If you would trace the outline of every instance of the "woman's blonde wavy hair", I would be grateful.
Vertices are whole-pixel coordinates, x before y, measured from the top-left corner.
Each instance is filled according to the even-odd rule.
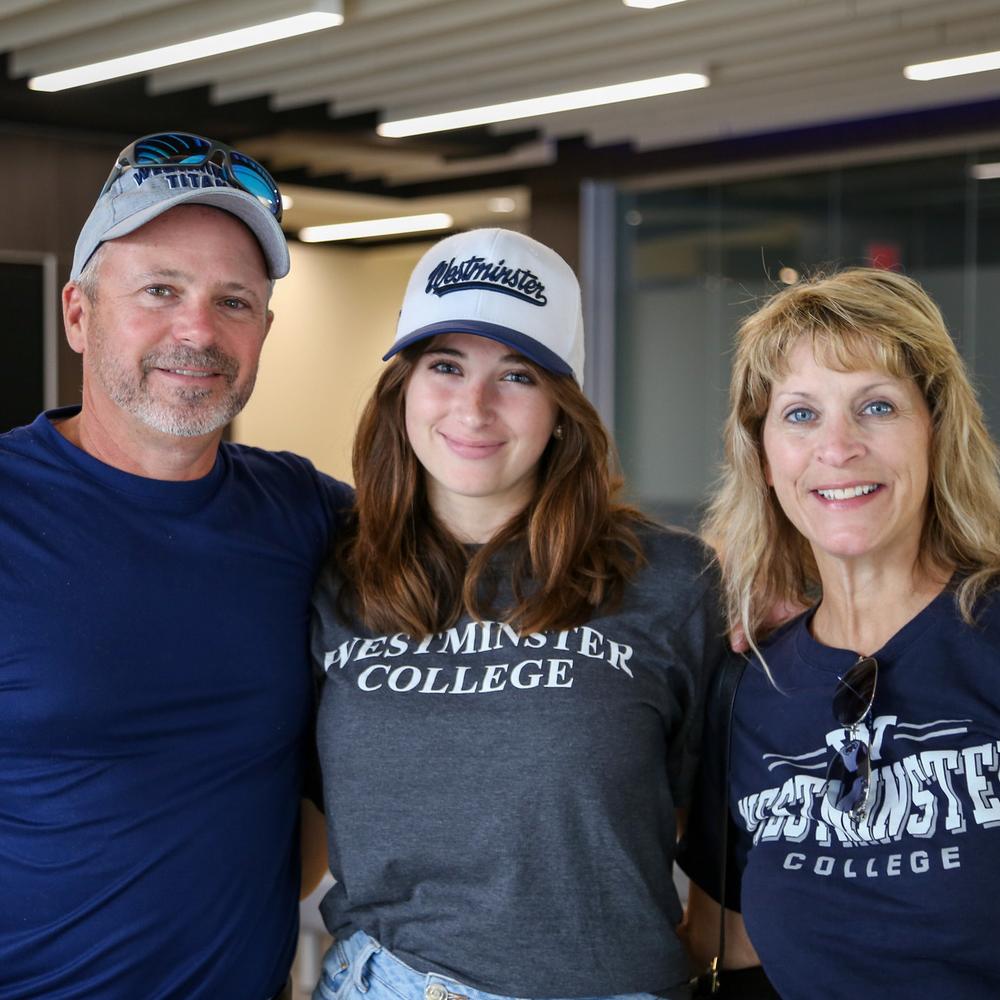
[[[785,602],[802,605],[814,602],[822,587],[810,546],[784,514],[765,479],[762,431],[773,385],[787,373],[789,353],[804,336],[810,338],[818,361],[834,369],[849,371],[871,368],[914,381],[927,401],[932,420],[928,510],[921,541],[920,558],[928,568],[954,566],[962,576],[956,595],[961,616],[971,624],[976,601],[1000,578],[1000,466],[997,449],[986,428],[982,408],[937,306],[915,281],[892,271],[855,267],[827,276],[817,275],[777,293],[743,322],[738,332],[730,388],[730,412],[724,430],[726,460],[703,526],[704,534],[720,553],[730,625],[742,627],[752,647],[766,635],[768,612]]]

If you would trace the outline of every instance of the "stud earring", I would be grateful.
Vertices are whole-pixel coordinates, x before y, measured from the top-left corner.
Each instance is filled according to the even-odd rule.
[[[564,428],[562,424],[556,424],[553,430],[553,437],[558,440],[562,440],[564,436]]]

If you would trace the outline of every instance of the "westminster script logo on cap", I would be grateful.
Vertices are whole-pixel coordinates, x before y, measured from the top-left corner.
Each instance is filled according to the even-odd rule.
[[[545,285],[530,269],[510,267],[504,259],[494,263],[477,256],[473,256],[456,265],[454,257],[447,261],[441,261],[432,271],[428,280],[426,291],[440,297],[452,292],[471,289],[489,289],[518,298],[532,305],[545,306],[548,301],[544,294]]]
[[[503,343],[550,371],[575,378],[578,383],[583,383],[584,342],[580,288],[572,269],[555,251],[523,234],[496,228],[474,230],[445,238],[429,250],[417,264],[408,283],[392,348],[384,356],[385,361],[408,346],[439,334],[462,333],[481,336]]]

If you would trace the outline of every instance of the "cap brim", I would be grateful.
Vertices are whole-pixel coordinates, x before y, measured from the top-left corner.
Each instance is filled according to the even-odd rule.
[[[102,235],[101,243],[127,235],[169,210],[182,204],[199,204],[222,209],[236,216],[250,228],[260,245],[271,278],[282,278],[290,271],[290,260],[286,239],[277,221],[268,209],[249,194],[229,187],[183,189],[174,194],[130,215],[110,228]]]
[[[510,347],[547,370],[560,375],[574,376],[572,369],[562,358],[537,341],[515,330],[503,326],[480,321],[466,320],[447,320],[422,327],[396,341],[382,360],[388,360],[396,354],[415,343],[439,335],[453,333],[476,335],[498,342]]]

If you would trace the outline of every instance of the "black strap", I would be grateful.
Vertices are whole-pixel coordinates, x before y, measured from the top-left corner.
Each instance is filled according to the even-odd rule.
[[[719,732],[722,738],[724,772],[722,781],[721,833],[720,840],[721,850],[719,899],[720,905],[719,938],[718,951],[711,968],[711,993],[717,993],[719,989],[719,977],[722,967],[725,949],[725,922],[729,836],[729,796],[733,714],[737,690],[746,665],[745,658],[732,656],[725,659],[719,669],[714,702],[721,714],[722,725]]]

